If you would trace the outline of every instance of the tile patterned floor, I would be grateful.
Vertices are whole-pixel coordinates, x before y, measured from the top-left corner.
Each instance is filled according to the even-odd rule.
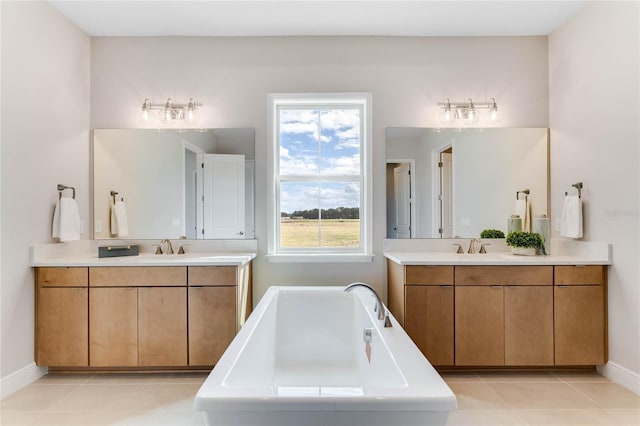
[[[0,402],[0,425],[74,426],[125,425],[182,426],[205,425],[201,414],[193,410],[192,404],[194,395],[207,375],[201,374],[129,374],[73,375],[50,374]],[[618,426],[640,426],[640,397],[594,373],[480,373],[444,373],[443,377],[458,397],[459,409],[450,415],[449,424],[469,426],[480,425],[525,425],[582,426],[595,425]]]

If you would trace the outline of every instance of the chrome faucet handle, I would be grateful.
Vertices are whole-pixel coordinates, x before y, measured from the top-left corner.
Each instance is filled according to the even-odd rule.
[[[490,243],[482,243],[479,252],[481,254],[487,254],[485,246],[491,245]]]
[[[457,248],[456,253],[459,254],[464,254],[464,250],[462,248],[461,244],[457,243],[451,244],[458,247]]]
[[[384,327],[384,328],[388,328],[392,327],[392,324],[390,320],[388,311],[385,309]]]

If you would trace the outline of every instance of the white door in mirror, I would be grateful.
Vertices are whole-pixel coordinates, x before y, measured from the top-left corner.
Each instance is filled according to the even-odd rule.
[[[245,230],[245,160],[244,155],[216,154],[204,154],[203,190],[204,194],[203,209],[203,239],[229,239],[244,238]]]

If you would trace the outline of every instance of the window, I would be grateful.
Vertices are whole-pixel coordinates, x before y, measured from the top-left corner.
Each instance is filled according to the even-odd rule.
[[[370,253],[370,201],[368,176],[369,170],[369,121],[370,95],[338,95],[271,95],[270,102],[272,153],[271,163],[273,182],[272,213],[269,254],[274,255],[288,255],[289,260],[303,254],[308,262],[310,255],[315,255],[315,259],[322,261],[322,255],[328,255],[335,262],[337,255],[365,255]],[[345,256],[344,260],[359,260],[352,256]]]

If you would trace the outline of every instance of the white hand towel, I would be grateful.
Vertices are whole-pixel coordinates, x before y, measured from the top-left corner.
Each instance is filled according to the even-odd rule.
[[[54,211],[54,228],[52,233],[52,237],[56,230],[56,219],[58,222],[58,237],[61,242],[70,241],[75,241],[80,239],[80,219],[78,206],[74,198],[62,197],[58,201],[56,211],[58,212],[57,219]]]
[[[53,218],[52,227],[52,238],[59,238],[60,236],[60,201],[59,197],[56,201]]]
[[[582,199],[577,195],[567,195],[564,200],[561,218],[560,231],[561,236],[572,238],[582,238],[583,234],[582,207]]]
[[[115,212],[115,205],[111,205],[110,210],[110,234],[113,238],[114,237],[118,236],[118,231],[117,220]]]
[[[523,199],[516,200],[515,209],[515,213],[521,218],[522,222],[522,231],[526,232],[530,232],[531,228],[531,207],[527,197]]]
[[[111,232],[112,236],[117,236],[119,237],[128,236],[128,222],[125,205],[123,201],[117,201],[111,208]]]

